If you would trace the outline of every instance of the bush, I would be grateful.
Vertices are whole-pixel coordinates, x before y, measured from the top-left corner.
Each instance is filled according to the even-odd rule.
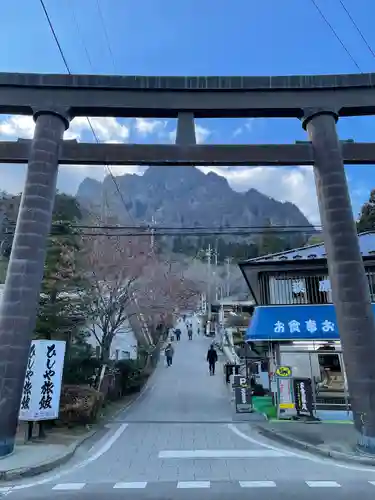
[[[63,376],[63,383],[68,384],[87,385],[91,385],[95,377],[96,372],[100,367],[100,360],[91,356],[87,354],[78,355],[80,354],[67,358],[65,362]]]
[[[140,382],[142,375],[142,370],[139,365],[139,362],[134,360],[121,360],[115,363],[115,367],[118,374],[120,390],[122,395],[129,393],[136,392],[141,387]]]
[[[97,418],[99,410],[102,408],[104,396],[94,388],[75,385],[63,385],[60,400],[60,412],[59,419],[60,421],[69,425],[74,423],[87,424],[93,423]]]

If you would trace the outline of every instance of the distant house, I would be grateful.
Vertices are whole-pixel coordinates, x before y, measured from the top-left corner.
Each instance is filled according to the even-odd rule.
[[[116,333],[111,345],[110,352],[110,359],[115,361],[122,360],[135,360],[138,356],[138,343],[132,327],[128,319],[119,329]],[[90,336],[85,340],[95,349],[97,357],[100,357],[100,346],[94,334],[90,332]],[[99,338],[100,338],[100,330],[98,326],[95,329]]]

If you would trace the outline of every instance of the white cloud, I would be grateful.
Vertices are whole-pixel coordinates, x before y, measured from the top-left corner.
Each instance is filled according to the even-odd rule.
[[[304,214],[312,224],[319,225],[320,221],[313,170],[312,167],[302,166],[293,168],[281,167],[208,167],[200,169],[205,172],[213,171],[220,175],[226,177],[231,187],[238,192],[244,192],[251,188],[253,188],[279,201],[288,201],[294,203]]]
[[[127,142],[129,138],[129,128],[125,125],[121,123],[114,117],[91,117],[90,122],[95,133],[100,142],[111,143],[118,143]],[[86,117],[77,117],[72,121],[70,127],[63,138],[68,139],[67,134],[74,135],[74,138],[81,139],[83,133],[88,132],[92,135],[91,128]]]
[[[134,127],[139,135],[145,136],[162,133],[166,127],[168,122],[165,120],[159,120],[140,118],[136,118]]]
[[[121,142],[126,142],[129,138],[129,128],[125,125],[120,123],[116,118],[110,117],[91,117],[90,121],[99,141],[108,143]],[[34,119],[30,116],[10,115],[0,120],[0,138],[3,140],[11,140],[19,138],[24,138],[28,139],[32,138],[35,126]],[[92,136],[91,128],[86,117],[78,117],[73,119],[68,130],[64,133],[64,139],[74,139],[81,140],[84,133],[88,133]]]
[[[35,125],[32,116],[20,116],[10,116],[3,119],[0,123],[0,134],[4,140],[18,138],[24,138],[28,139],[32,138],[33,133]]]
[[[198,144],[201,144],[205,142],[211,134],[212,133],[210,130],[199,125],[195,125],[195,128],[196,140]]]
[[[237,137],[244,134],[246,132],[250,132],[252,131],[254,119],[250,118],[251,119],[247,119],[245,123],[239,127],[235,129],[232,135],[233,138]]]

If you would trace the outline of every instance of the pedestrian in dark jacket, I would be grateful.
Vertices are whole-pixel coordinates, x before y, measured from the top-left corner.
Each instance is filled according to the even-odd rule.
[[[172,365],[172,362],[174,353],[174,349],[171,343],[168,343],[168,344],[165,350],[165,353],[167,364],[168,367]]]
[[[217,360],[218,362],[218,357],[217,352],[214,346],[214,344],[211,344],[210,348],[207,353],[207,361],[209,364],[209,369],[210,375],[215,375],[215,367]]]

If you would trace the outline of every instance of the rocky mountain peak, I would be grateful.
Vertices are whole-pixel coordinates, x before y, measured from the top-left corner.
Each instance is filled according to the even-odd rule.
[[[117,181],[127,205],[127,209],[135,220],[150,223],[153,217],[160,224],[168,226],[184,225],[188,227],[201,226],[260,226],[271,223],[273,225],[295,225],[312,227],[299,208],[291,203],[284,203],[271,198],[252,188],[243,194],[233,191],[225,178],[213,172],[206,174],[194,167],[170,166],[154,166],[148,168],[143,175],[125,175],[117,177]],[[103,183],[90,179],[85,179],[79,187],[77,197],[81,203],[98,198],[103,189],[112,211],[122,220],[125,210],[111,178],[107,177]]]

